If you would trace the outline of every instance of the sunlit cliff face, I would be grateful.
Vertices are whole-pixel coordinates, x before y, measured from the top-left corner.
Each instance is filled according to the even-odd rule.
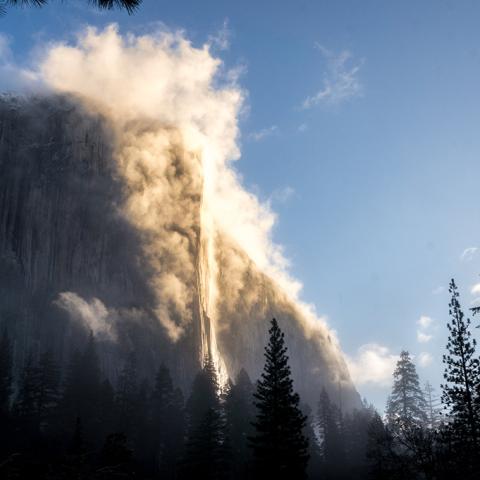
[[[276,218],[269,208],[243,187],[232,164],[239,157],[238,140],[238,118],[242,109],[244,95],[233,73],[225,71],[220,59],[214,57],[208,44],[196,49],[181,33],[161,32],[142,36],[120,35],[115,25],[100,31],[89,28],[81,34],[74,45],[54,44],[47,49],[36,76],[53,91],[74,95],[88,108],[107,117],[114,133],[114,153],[118,175],[124,186],[124,200],[120,210],[141,236],[143,254],[150,268],[150,283],[156,297],[155,315],[174,342],[180,339],[193,319],[192,312],[197,311],[200,321],[201,355],[211,354],[223,379],[237,366],[226,338],[233,325],[228,322],[242,304],[242,311],[268,316],[273,310],[266,303],[264,290],[250,288],[249,277],[253,267],[267,277],[277,292],[273,297],[283,304],[289,303],[293,322],[299,323],[306,337],[318,343],[329,343],[325,347],[332,362],[338,363],[341,356],[335,341],[321,319],[317,318],[313,309],[298,300],[300,284],[287,274],[288,265],[280,248],[271,241],[271,231]],[[249,318],[236,318],[235,330],[248,329]],[[338,381],[350,381],[342,377]]]

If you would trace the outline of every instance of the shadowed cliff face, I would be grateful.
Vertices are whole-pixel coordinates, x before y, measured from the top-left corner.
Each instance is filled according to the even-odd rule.
[[[347,408],[359,406],[359,398],[351,382],[340,351],[324,327],[308,326],[301,309],[265,274],[260,271],[236,241],[219,228],[213,230],[205,210],[203,166],[194,152],[185,150],[180,133],[157,122],[137,121],[114,131],[102,116],[87,111],[67,97],[24,99],[3,96],[0,104],[0,320],[6,321],[15,338],[16,364],[21,363],[27,349],[40,350],[51,346],[64,361],[71,349],[83,342],[89,329],[99,338],[103,367],[114,378],[127,351],[136,350],[144,376],[150,376],[161,361],[167,362],[181,385],[186,388],[206,351],[216,355],[218,367],[231,378],[244,366],[255,379],[261,371],[269,318],[276,316],[285,332],[297,389],[306,401],[314,405],[322,386],[326,386],[337,401]]]

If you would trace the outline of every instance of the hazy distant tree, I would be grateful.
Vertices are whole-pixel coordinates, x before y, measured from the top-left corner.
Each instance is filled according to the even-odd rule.
[[[248,446],[247,438],[252,434],[253,408],[253,395],[254,387],[246,371],[241,369],[236,379],[236,383],[231,385],[225,399],[225,407],[227,427],[227,432],[231,456],[231,474],[233,478],[244,478],[250,461],[251,452]]]
[[[193,381],[191,393],[186,405],[188,417],[189,430],[194,428],[203,421],[205,415],[209,409],[214,409],[218,410],[220,408],[219,387],[215,366],[209,355],[204,360],[203,368],[198,372]]]
[[[441,410],[441,402],[439,398],[435,395],[435,390],[433,386],[427,381],[424,387],[424,393],[426,404],[427,426],[431,429],[435,429],[440,426],[442,421]]]
[[[307,404],[302,404],[301,409],[302,413],[307,417],[307,420],[303,432],[308,442],[308,449],[307,451],[309,459],[307,467],[307,478],[316,479],[324,477],[321,451],[316,432],[317,423],[316,418],[312,411],[311,407]]]
[[[358,477],[362,478],[366,476],[367,470],[367,449],[369,438],[369,429],[373,418],[376,412],[372,406],[366,406],[360,410],[356,409],[350,413],[345,415],[343,423],[344,427],[344,432],[345,454],[348,466],[350,470],[355,472]]]
[[[371,477],[375,480],[390,480],[406,478],[403,471],[403,463],[401,457],[397,454],[394,442],[394,438],[389,429],[384,423],[378,412],[374,412],[368,428],[367,455],[367,460],[370,467]]]
[[[163,478],[177,478],[176,474],[179,461],[183,452],[183,447],[186,427],[185,416],[184,398],[182,392],[179,388],[175,388],[169,404],[166,409],[166,421],[164,425],[164,441],[160,459],[159,470]]]
[[[257,383],[255,395],[256,417],[254,424],[254,433],[250,438],[250,444],[253,450],[253,467],[255,477],[263,479],[268,478],[291,478],[300,479],[305,478],[305,473],[308,460],[308,441],[303,433],[307,419],[299,407],[299,396],[294,391],[285,343],[284,335],[274,318],[269,331],[269,342],[265,349],[265,355],[266,361],[261,378]]]
[[[15,402],[14,408],[16,418],[23,424],[33,428],[36,416],[36,401],[37,379],[37,372],[35,367],[33,354],[30,352],[27,356],[26,360],[20,375],[18,393]]]
[[[185,423],[184,400],[181,390],[174,388],[170,373],[166,365],[161,365],[155,378],[154,387],[151,398],[151,412],[150,416],[151,420],[150,432],[152,453],[156,467],[155,468],[163,478],[175,478],[176,467],[182,452],[183,443],[185,431]]]
[[[6,328],[4,328],[0,338],[0,423],[8,414],[10,406],[10,399],[12,392],[12,380],[13,376],[12,367],[13,362],[12,359],[12,348],[10,339]]]
[[[345,463],[345,445],[343,431],[343,424],[341,412],[337,406],[331,402],[328,394],[325,388],[323,388],[320,395],[317,414],[318,418],[318,429],[320,437],[320,449],[323,467],[324,470],[329,476],[332,472],[341,470]]]
[[[138,396],[137,363],[135,352],[131,352],[128,356],[123,368],[118,378],[115,401],[116,405],[117,421],[117,429],[127,435],[127,439],[131,437],[135,427],[136,411]]]
[[[59,399],[59,392],[60,372],[52,350],[46,350],[40,357],[36,371],[36,381],[35,398],[36,412],[40,426],[43,430],[51,423],[53,415],[56,412]]]
[[[113,431],[115,419],[115,393],[112,385],[108,379],[105,379],[101,384],[99,390],[98,405],[99,419],[100,417],[99,437],[104,438]]]
[[[143,0],[88,0],[88,3],[93,5],[99,9],[110,10],[114,8],[118,8],[126,10],[129,14],[133,13],[141,4]],[[49,3],[48,0],[4,0],[0,5],[0,14],[5,13],[6,7],[15,6],[41,7]]]
[[[426,409],[426,404],[423,391],[420,386],[418,375],[414,364],[407,351],[402,351],[393,374],[393,384],[392,391],[388,399],[386,413],[388,423],[390,427],[399,428],[414,425],[423,425],[427,422]]]
[[[451,298],[449,311],[451,319],[447,325],[449,332],[449,336],[447,344],[447,353],[443,358],[445,369],[444,377],[447,383],[442,386],[443,393],[442,398],[447,410],[447,414],[450,419],[449,426],[450,436],[449,441],[459,446],[459,452],[468,455],[478,457],[480,426],[480,415],[478,401],[478,396],[480,392],[480,364],[475,352],[476,342],[472,337],[470,330],[470,319],[465,318],[459,302],[459,293],[453,278],[449,287]]]
[[[205,359],[203,368],[197,375],[194,380],[191,394],[187,403],[188,421],[188,433],[184,459],[182,469],[182,478],[201,478],[218,479],[226,477],[225,453],[224,448],[224,419],[219,396],[219,388],[215,366],[210,356]]]
[[[97,438],[101,423],[99,408],[99,398],[101,386],[101,375],[100,364],[95,339],[92,332],[83,351],[74,351],[71,357],[64,382],[63,394],[59,406],[61,413],[61,423],[60,428],[64,433],[69,434],[73,432],[78,418],[82,419],[81,420],[83,431],[86,441],[94,439],[101,441],[102,439]]]

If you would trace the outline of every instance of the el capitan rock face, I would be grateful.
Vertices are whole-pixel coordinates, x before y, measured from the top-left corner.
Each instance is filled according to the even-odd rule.
[[[304,400],[314,406],[323,385],[329,390],[333,399],[347,409],[360,406],[360,399],[351,381],[340,351],[326,329],[309,326],[301,309],[264,273],[260,271],[235,240],[218,229],[205,235],[202,189],[202,164],[182,144],[182,136],[173,128],[142,120],[121,130],[115,129],[100,115],[63,96],[27,98],[5,96],[0,98],[0,323],[6,323],[14,339],[15,359],[18,368],[30,348],[35,352],[51,346],[62,361],[66,362],[73,347],[83,344],[90,328],[98,337],[103,368],[114,379],[128,351],[135,350],[143,377],[150,377],[161,362],[166,362],[180,385],[186,390],[198,367],[202,354],[213,349],[227,374],[233,377],[244,366],[253,379],[258,377],[263,365],[263,351],[267,336],[268,322],[274,315],[285,332],[296,387]],[[151,155],[153,170],[147,171],[142,163],[134,161],[136,155]],[[146,205],[145,212],[155,210],[153,220],[136,207],[152,194],[158,195]],[[177,328],[175,342],[165,327]],[[154,165],[159,147],[158,168]]]

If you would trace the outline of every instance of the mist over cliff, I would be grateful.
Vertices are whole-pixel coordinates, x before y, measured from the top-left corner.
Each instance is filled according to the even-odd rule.
[[[213,56],[209,44],[196,49],[179,33],[163,32],[142,36],[121,36],[114,25],[100,32],[88,28],[73,45],[52,44],[32,74],[45,91],[40,96],[3,96],[0,101],[0,314],[14,335],[16,363],[20,364],[27,350],[51,347],[63,358],[92,331],[99,340],[104,371],[113,378],[127,351],[136,351],[144,376],[150,376],[161,361],[167,363],[185,389],[207,352],[211,355],[223,381],[245,367],[254,379],[262,368],[268,321],[275,316],[285,331],[296,387],[307,402],[314,403],[322,386],[326,386],[333,398],[347,408],[359,405],[359,398],[352,384],[337,341],[313,309],[299,300],[299,283],[288,274],[288,263],[270,237],[275,215],[243,186],[232,164],[238,157],[238,120],[245,96],[233,73],[224,71],[221,61]]]

